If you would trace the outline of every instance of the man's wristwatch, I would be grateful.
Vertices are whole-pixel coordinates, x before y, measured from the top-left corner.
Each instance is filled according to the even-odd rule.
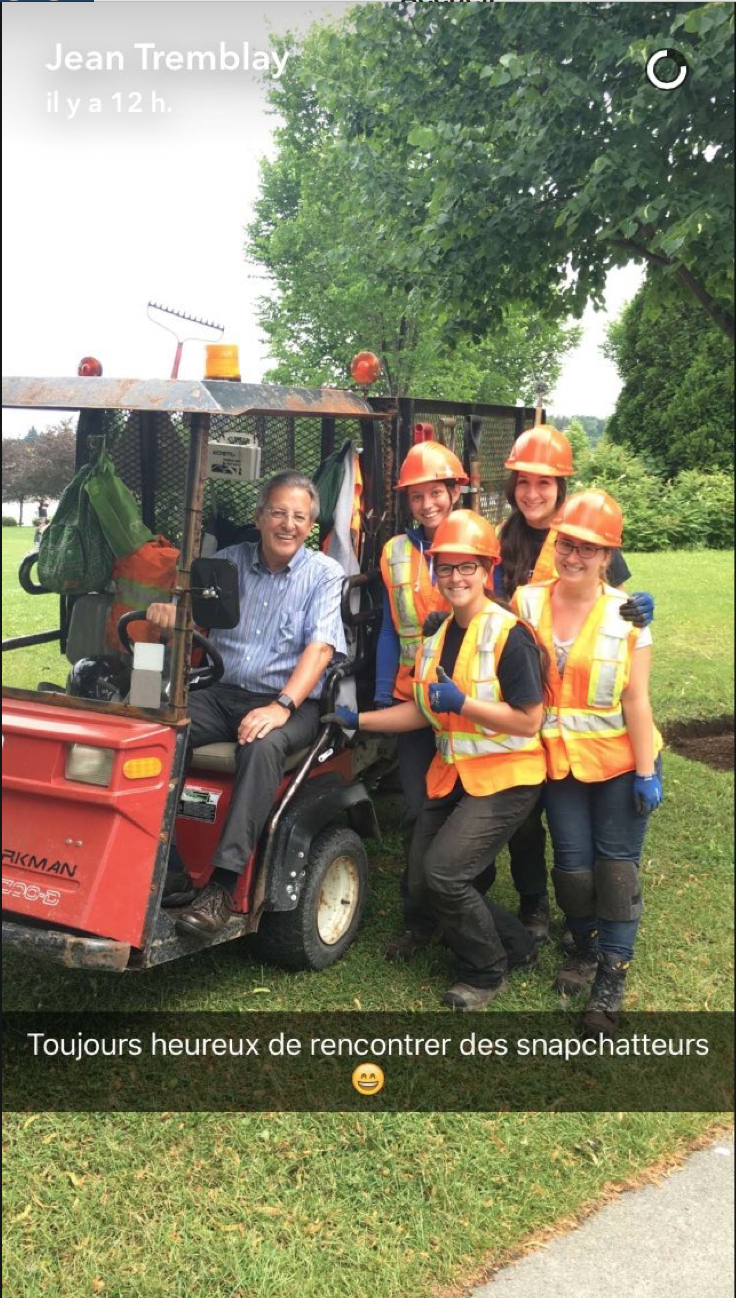
[[[296,712],[296,705],[293,699],[286,693],[281,693],[275,700],[277,704],[288,710],[289,714],[292,715]]]

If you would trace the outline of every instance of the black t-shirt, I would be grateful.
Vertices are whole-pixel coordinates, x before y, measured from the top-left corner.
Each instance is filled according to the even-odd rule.
[[[614,587],[619,587],[631,577],[631,573],[619,549],[612,549],[610,560],[605,582]],[[533,559],[532,570],[537,561],[543,545],[547,537],[549,529],[543,530],[527,527],[533,549],[532,554]]]
[[[498,666],[498,679],[504,701],[514,708],[542,703],[543,695],[538,650],[528,629],[520,624],[510,630]],[[460,627],[453,618],[448,625],[440,662],[447,675],[451,678],[467,629]]]

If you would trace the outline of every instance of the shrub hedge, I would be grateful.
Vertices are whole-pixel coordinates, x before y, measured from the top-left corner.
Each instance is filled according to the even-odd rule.
[[[570,486],[571,492],[590,486],[600,486],[617,500],[624,514],[624,536],[626,549],[645,551],[706,548],[729,549],[734,547],[734,477],[724,472],[704,472],[694,469],[685,470],[672,480],[664,480],[650,471],[642,460],[624,447],[609,443],[604,438],[589,456],[577,457],[577,473]]]

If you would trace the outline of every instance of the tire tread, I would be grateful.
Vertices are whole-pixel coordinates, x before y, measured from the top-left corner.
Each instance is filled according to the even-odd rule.
[[[330,825],[321,831],[312,841],[307,868],[307,875],[297,907],[293,911],[265,913],[258,930],[248,940],[250,953],[268,963],[295,970],[322,970],[337,962],[352,944],[360,924],[365,903],[367,878],[367,857],[362,841],[356,832],[344,825]],[[342,855],[350,855],[357,863],[360,880],[360,894],[356,911],[349,929],[335,946],[326,946],[320,939],[311,918],[322,878],[334,859]]]

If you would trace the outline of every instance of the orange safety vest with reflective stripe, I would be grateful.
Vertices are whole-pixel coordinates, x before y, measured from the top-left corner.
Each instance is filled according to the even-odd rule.
[[[539,583],[558,576],[555,564],[555,553],[554,546],[558,533],[556,529],[550,528],[541,548],[531,575],[529,579],[529,583]],[[503,525],[499,525],[495,531],[503,549],[502,529]]]
[[[619,607],[628,598],[625,593],[606,585],[571,648],[562,677],[557,668],[552,629],[551,594],[555,581],[519,587],[513,601],[521,616],[532,625],[550,654],[550,687],[554,702],[546,714],[542,730],[550,779],[563,779],[571,772],[581,782],[601,782],[635,769],[636,763],[622,708],[621,697],[629,681],[632,658],[640,631],[620,616]],[[662,747],[661,735],[654,728],[655,757]]]
[[[449,620],[435,634],[427,639],[417,654],[414,687],[414,700],[435,730],[437,751],[427,774],[426,786],[429,797],[438,798],[450,792],[459,776],[465,791],[473,796],[486,796],[517,785],[541,784],[546,779],[546,759],[539,734],[529,738],[493,732],[458,714],[433,712],[429,705],[429,685],[437,682],[437,673]],[[498,667],[509,633],[519,622],[515,616],[489,600],[482,611],[473,618],[466,632],[453,672],[453,682],[470,697],[483,702],[503,702],[498,676]]]
[[[113,581],[114,597],[105,632],[106,646],[120,653],[121,647],[116,627],[121,616],[135,609],[146,609],[152,602],[170,602],[172,590],[176,584],[179,550],[163,537],[159,536],[142,545],[129,555],[116,560],[113,569]],[[128,637],[135,642],[159,642],[161,629],[150,623],[141,621],[131,624]]]
[[[394,697],[404,700],[412,699],[413,673],[417,651],[422,642],[422,628],[427,617],[433,611],[448,611],[450,606],[432,583],[430,573],[422,551],[415,546],[406,534],[395,536],[386,543],[381,556],[380,565],[390,604],[392,620],[400,642],[399,666],[393,690]]]
[[[558,573],[555,564],[555,553],[554,546],[558,533],[556,529],[550,528],[538,556],[530,579],[530,583],[538,583],[558,577]]]

